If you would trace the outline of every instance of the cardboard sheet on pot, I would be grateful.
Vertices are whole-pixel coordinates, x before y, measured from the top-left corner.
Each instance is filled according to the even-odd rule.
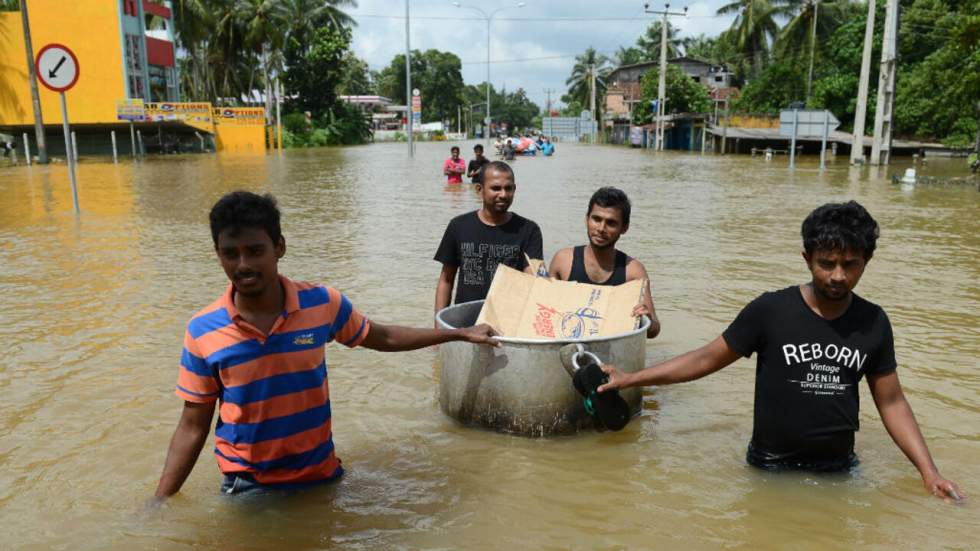
[[[640,302],[644,286],[644,280],[634,280],[618,286],[601,286],[549,279],[528,274],[499,264],[485,302],[476,323],[488,323],[504,337],[571,339],[601,337],[619,334],[636,329],[639,321],[631,315],[633,308]]]

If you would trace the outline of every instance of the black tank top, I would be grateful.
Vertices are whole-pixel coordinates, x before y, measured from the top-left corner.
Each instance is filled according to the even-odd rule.
[[[606,285],[610,286],[622,284],[626,282],[626,267],[628,263],[629,257],[621,251],[617,251],[614,261],[614,268],[612,273],[606,281],[602,282],[595,282],[590,279],[586,271],[584,261],[584,251],[585,245],[574,247],[573,252],[573,260],[568,280],[571,281],[596,285]]]

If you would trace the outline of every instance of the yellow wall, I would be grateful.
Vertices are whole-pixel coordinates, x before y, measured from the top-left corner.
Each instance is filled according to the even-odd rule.
[[[727,124],[731,127],[754,128],[779,128],[779,116],[753,115],[731,115]]]
[[[78,83],[66,93],[69,117],[73,124],[116,122],[116,100],[126,97],[118,0],[28,0],[33,49],[35,56],[46,43],[62,43],[76,54],[80,67]],[[33,115],[20,12],[5,12],[0,14],[0,125],[33,125]],[[45,88],[38,82],[44,123],[53,125],[62,123],[59,95]]]
[[[232,125],[219,123],[215,125],[217,148],[219,152],[240,153],[264,153],[266,149],[265,130],[263,125]]]

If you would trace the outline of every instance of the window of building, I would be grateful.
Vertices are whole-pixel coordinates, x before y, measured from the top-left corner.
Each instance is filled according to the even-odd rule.
[[[714,77],[714,81],[717,82],[723,82],[723,77],[719,75],[717,75]]]
[[[128,80],[128,97],[133,98],[145,98],[146,90],[142,61],[142,52],[141,45],[143,38],[135,35],[125,34],[125,57]]]
[[[163,102],[168,101],[168,68],[154,65],[150,65],[148,69],[150,94],[150,101],[155,102]]]

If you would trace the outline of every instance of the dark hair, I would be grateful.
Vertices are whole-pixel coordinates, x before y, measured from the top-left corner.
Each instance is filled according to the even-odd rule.
[[[460,148],[457,146],[452,146],[451,148],[451,152],[455,151],[458,152],[460,151]]]
[[[862,252],[866,261],[871,259],[876,246],[876,241],[879,236],[879,227],[877,223],[862,205],[853,200],[846,203],[827,203],[811,212],[803,222],[801,232],[804,248],[807,254],[812,254],[816,250],[852,250]]]
[[[613,187],[602,187],[595,192],[590,199],[587,212],[587,217],[590,213],[594,205],[598,205],[604,208],[615,208],[619,209],[622,215],[624,226],[629,226],[631,209],[631,203],[626,194],[620,189]]]
[[[264,229],[276,245],[281,238],[280,215],[276,200],[271,194],[259,195],[246,191],[235,191],[225,195],[215,203],[210,212],[209,216],[211,232],[216,247],[219,234],[229,228],[235,233],[244,227]]]
[[[476,150],[482,151],[484,148],[482,144],[478,144],[473,147],[474,151],[478,151]]]
[[[505,161],[496,160],[487,164],[483,169],[484,181],[486,180],[486,176],[488,172],[493,171],[502,172],[507,174],[512,182],[516,181],[514,173],[511,167]]]

